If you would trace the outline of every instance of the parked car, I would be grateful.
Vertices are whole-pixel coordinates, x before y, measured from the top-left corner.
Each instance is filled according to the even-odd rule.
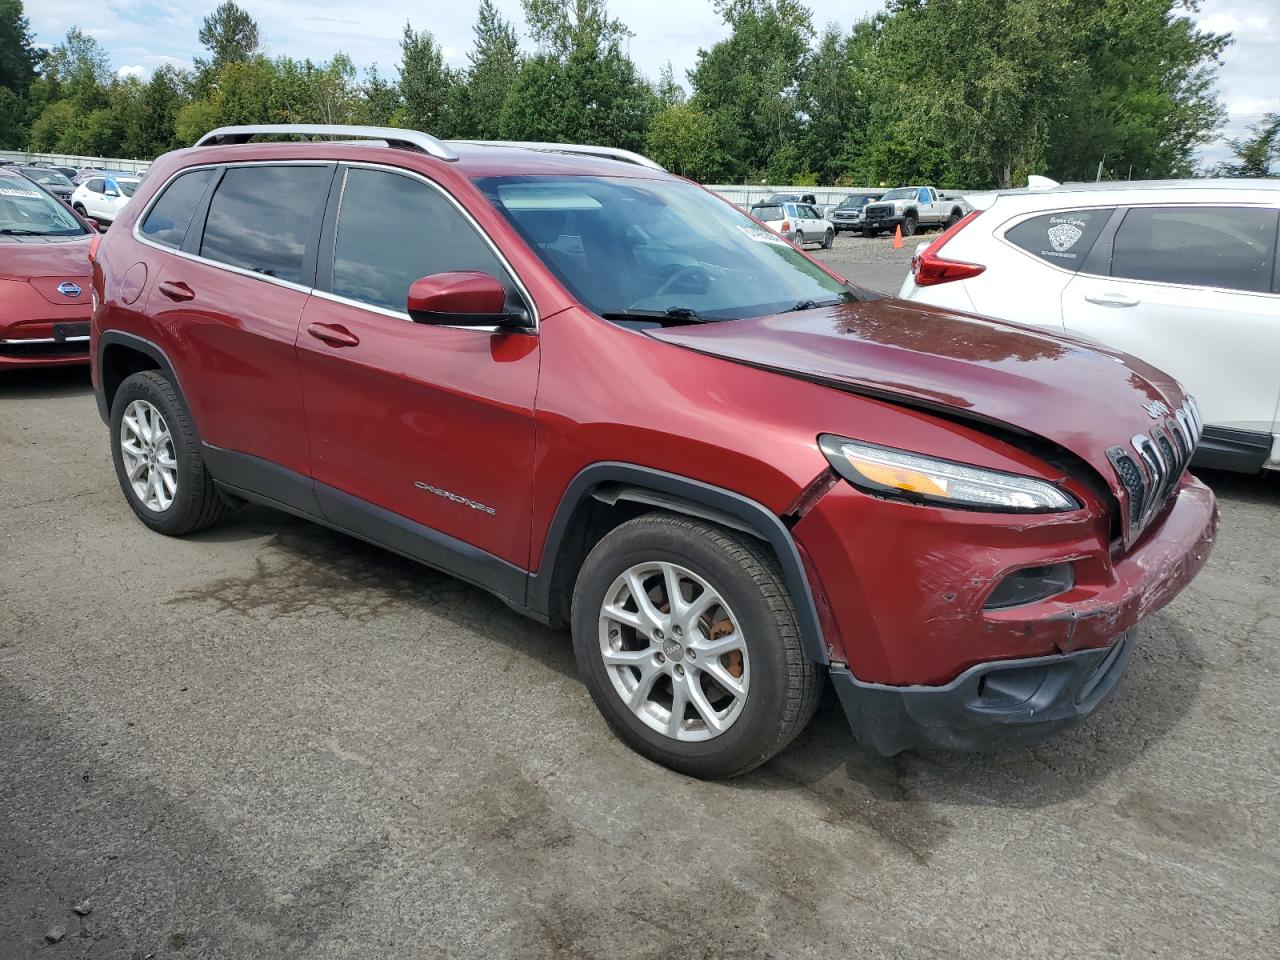
[[[815,195],[811,193],[801,193],[788,192],[784,193],[775,193],[769,196],[763,203],[768,204],[801,203],[817,207],[817,203]]]
[[[91,312],[88,253],[95,231],[49,193],[19,173],[13,165],[0,166],[0,372],[21,367],[87,363],[89,356],[89,323]]]
[[[128,178],[121,176],[95,176],[85,180],[73,191],[72,206],[80,214],[107,226],[111,225],[133,196],[140,182],[137,178]]]
[[[825,218],[810,204],[786,201],[778,204],[766,202],[755,204],[750,211],[751,215],[797,246],[812,242],[820,243],[824,249],[830,248],[834,242],[835,230],[833,224]]]
[[[51,168],[32,166],[19,166],[15,168],[26,177],[34,182],[39,184],[60,200],[70,203],[75,187],[68,179],[56,170]]]
[[[880,192],[859,192],[849,194],[833,209],[829,216],[837,235],[845,230],[867,234],[865,214],[865,209],[868,204],[880,200],[882,195]]]
[[[1197,465],[1252,472],[1280,469],[1280,276],[1276,253],[1280,216],[1280,180],[1199,180],[1180,182],[1081,184],[971,197],[981,214],[970,216],[921,251],[900,293],[904,298],[1023,322],[1086,337],[1138,356],[1166,370],[1193,389],[1205,414],[1205,436],[1197,455]]]
[[[53,170],[57,172],[74,184],[78,173],[77,169],[74,167],[52,163],[47,161],[34,161],[28,165],[30,166]]]
[[[291,125],[216,129],[191,148],[165,155],[96,252],[93,382],[124,497],[145,526],[175,536],[210,526],[242,499],[283,508],[460,576],[540,621],[570,627],[580,672],[594,700],[619,737],[646,756],[694,776],[733,776],[764,762],[805,727],[830,676],[857,737],[886,755],[921,744],[966,749],[1034,739],[1090,713],[1116,688],[1135,644],[1134,625],[1177,594],[1208,558],[1217,519],[1212,492],[1182,469],[1199,436],[1195,404],[1173,380],[1141,362],[1040,331],[876,296],[845,281],[724,201],[638,155],[593,146],[447,143],[412,130]],[[1179,459],[1154,472],[1129,438],[1174,435]],[[504,667],[494,670],[493,710],[515,675]],[[248,143],[254,135],[328,137],[304,143]]]
[[[901,227],[903,236],[912,236],[920,229],[928,227],[947,227],[959,221],[970,209],[963,198],[947,196],[931,186],[910,186],[888,190],[879,200],[865,207],[866,229],[872,236]]]

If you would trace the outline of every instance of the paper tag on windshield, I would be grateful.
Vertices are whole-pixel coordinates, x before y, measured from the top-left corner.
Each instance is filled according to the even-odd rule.
[[[4,187],[0,187],[0,196],[26,197],[29,198],[38,198],[42,195],[37,191]]]
[[[778,245],[784,247],[790,246],[783,238],[766,229],[752,225],[738,225],[738,229],[742,232],[750,239],[756,242]]]

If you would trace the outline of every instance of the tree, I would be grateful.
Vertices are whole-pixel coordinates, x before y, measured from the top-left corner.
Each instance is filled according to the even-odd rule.
[[[398,86],[381,76],[375,63],[366,70],[365,79],[361,92],[363,103],[361,113],[364,123],[380,126],[391,125],[401,103]]]
[[[1244,139],[1233,139],[1228,142],[1236,162],[1221,165],[1218,171],[1220,175],[1240,177],[1267,177],[1280,175],[1280,113],[1270,113],[1249,128],[1250,136]]]
[[[717,0],[716,9],[732,30],[729,37],[706,50],[699,50],[697,66],[689,73],[695,106],[713,118],[722,153],[734,159],[733,174],[739,177],[768,175],[771,179],[790,176],[786,167],[800,160],[794,144],[801,124],[796,90],[809,53],[808,42],[813,32],[810,11],[795,0]]]
[[[655,114],[649,128],[646,141],[647,154],[672,172],[703,182],[720,182],[728,166],[716,142],[716,128],[713,120],[695,105],[685,102],[669,104]]]
[[[671,62],[669,60],[660,71],[659,78],[655,86],[655,95],[659,105],[664,108],[684,103],[686,99],[686,94],[680,83],[676,80]]]
[[[494,139],[500,135],[502,111],[520,70],[522,60],[519,49],[519,41],[513,26],[503,18],[491,0],[481,0],[475,27],[475,44],[468,56],[470,64],[457,116],[460,133],[466,137],[478,139]]]
[[[215,73],[228,63],[248,61],[259,53],[259,27],[251,15],[232,0],[225,0],[212,13],[204,17],[198,34],[199,42],[212,54],[209,61],[197,61],[197,68],[209,68]]]
[[[452,136],[449,109],[452,88],[458,83],[457,74],[444,63],[442,49],[429,31],[416,31],[406,22],[401,41],[402,61],[400,67],[399,91],[403,102],[401,118],[404,126],[440,137]]]
[[[22,0],[0,0],[0,87],[19,97],[24,97],[34,79],[42,57],[35,46],[28,20],[24,15]]]
[[[609,16],[603,0],[525,0],[525,17],[540,48],[534,56],[525,60],[506,101],[500,125],[502,138],[602,144],[636,150],[642,149],[648,124],[655,106],[654,94],[620,44],[631,35],[623,23]]]

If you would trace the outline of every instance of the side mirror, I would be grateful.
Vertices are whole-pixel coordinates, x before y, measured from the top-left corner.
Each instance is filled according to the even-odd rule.
[[[115,189],[111,187],[107,187],[104,192],[105,196],[110,198],[119,197],[119,192]]]
[[[497,326],[517,330],[526,330],[532,327],[532,320],[524,309],[510,310],[506,307],[506,293],[501,283],[493,277],[481,272],[459,271],[435,274],[421,278],[411,285],[407,300],[407,311],[414,322],[433,325],[476,326]]]

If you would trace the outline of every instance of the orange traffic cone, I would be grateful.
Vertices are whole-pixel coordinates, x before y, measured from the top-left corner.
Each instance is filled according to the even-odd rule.
[[[893,247],[896,249],[903,249],[904,244],[901,225],[895,226],[895,231],[893,239]]]

